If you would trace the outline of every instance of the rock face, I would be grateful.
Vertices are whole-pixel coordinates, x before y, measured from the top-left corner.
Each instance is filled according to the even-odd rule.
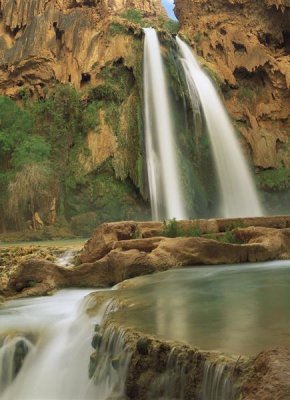
[[[202,220],[198,222],[204,235],[196,237],[164,237],[162,231],[162,224],[153,222],[129,222],[104,224],[98,228],[92,238],[88,241],[79,257],[79,265],[72,268],[62,268],[48,261],[33,259],[28,260],[22,263],[11,277],[6,288],[0,293],[6,296],[26,296],[37,295],[50,292],[56,288],[67,287],[109,287],[128,279],[169,269],[197,265],[213,265],[252,262],[260,262],[278,259],[290,259],[290,237],[289,216],[276,218],[258,218],[248,219],[257,226],[227,229],[225,233],[226,220]],[[182,221],[181,225],[185,231],[193,221]],[[271,225],[275,227],[264,227],[263,224],[267,226]]]
[[[43,88],[52,85],[56,82],[72,82],[77,88],[90,81],[94,63],[105,63],[111,58],[123,57],[129,52],[129,45],[125,51],[126,44],[121,45],[117,42],[112,45],[105,33],[110,23],[110,17],[127,8],[136,8],[150,15],[162,12],[161,3],[157,0],[142,2],[135,0],[124,1],[68,0],[1,0],[0,5],[0,87],[1,93],[16,97],[23,87],[40,96],[44,94]]]
[[[289,349],[283,348],[278,348],[262,352],[255,358],[252,372],[246,381],[242,384],[242,395],[241,399],[252,400],[265,400],[269,399],[278,400],[290,399],[290,354]]]
[[[290,45],[290,3],[286,0],[212,0],[176,0],[176,13],[182,25],[182,31],[196,49],[206,67],[214,73],[222,83],[227,108],[234,119],[248,146],[248,150],[256,167],[265,168],[290,167],[289,131],[290,101],[290,63],[289,59]]]
[[[126,399],[141,400],[151,398],[181,398],[185,400],[195,400],[203,398],[210,398],[214,395],[224,400],[228,398],[246,400],[284,400],[289,399],[290,391],[289,377],[290,369],[290,358],[289,349],[283,348],[274,348],[264,351],[253,357],[249,357],[234,355],[225,355],[218,352],[205,351],[180,342],[164,340],[152,335],[137,330],[133,327],[124,327],[114,318],[118,312],[114,306],[114,311],[106,314],[105,320],[101,326],[98,325],[92,341],[92,346],[95,350],[92,354],[90,360],[90,376],[98,379],[100,364],[104,367],[105,362],[113,366],[119,376],[123,378],[126,371],[125,388]],[[96,293],[91,295],[99,306],[104,299],[102,294]],[[123,367],[126,354],[130,354],[127,372]],[[126,308],[130,305],[119,303],[115,298],[112,303]],[[107,358],[102,357],[105,348]]]

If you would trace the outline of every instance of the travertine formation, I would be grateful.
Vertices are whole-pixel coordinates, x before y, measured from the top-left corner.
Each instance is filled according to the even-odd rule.
[[[16,268],[7,285],[0,293],[5,296],[17,296],[24,297],[49,293],[57,288],[82,286],[87,287],[109,287],[128,279],[135,277],[175,268],[197,265],[211,265],[266,261],[270,260],[290,258],[290,216],[281,217],[238,219],[183,221],[179,222],[179,227],[182,231],[183,236],[175,237],[165,237],[163,223],[155,222],[136,222],[132,221],[102,224],[95,232],[92,237],[86,244],[79,257],[79,265],[72,268],[63,268],[43,259],[29,259]],[[187,233],[198,227],[199,231],[198,236]],[[238,228],[242,223],[244,228]]]
[[[136,8],[152,16],[162,11],[159,0],[141,2],[133,0],[127,1],[66,0],[1,0],[0,5],[0,92],[16,98],[22,87],[29,88],[31,92],[40,96],[44,93],[43,88],[51,86],[56,82],[73,83],[77,88],[94,78],[91,74],[95,69],[97,63],[104,65],[109,60],[121,57],[125,58],[130,57],[130,46],[127,42],[120,43],[106,33],[110,24],[110,18],[127,8]]]
[[[227,108],[236,121],[237,127],[246,140],[248,151],[253,159],[254,165],[263,168],[290,167],[290,148],[288,144],[290,136],[290,27],[290,1],[283,0],[176,0],[176,13],[182,25],[182,31],[196,49],[202,61],[218,78],[222,83],[223,90],[226,98]]]

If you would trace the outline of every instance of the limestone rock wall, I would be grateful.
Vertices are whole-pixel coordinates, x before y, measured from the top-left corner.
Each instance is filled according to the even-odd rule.
[[[290,44],[290,2],[286,0],[176,0],[176,13],[182,25],[182,31],[196,50],[206,68],[220,81],[225,97],[226,105],[246,143],[248,151],[256,167],[265,168],[290,167],[290,161]]]
[[[80,87],[84,74],[90,73],[93,65],[107,63],[109,55],[113,59],[120,46],[109,42],[106,33],[112,16],[127,8],[136,8],[153,15],[161,11],[161,3],[157,0],[142,2],[138,0],[120,1],[105,0],[100,2],[93,0],[1,0],[0,5],[0,93],[17,98],[17,94],[22,87],[28,87],[34,93],[40,97],[43,93],[43,87],[51,85],[56,82],[72,82],[76,87]]]

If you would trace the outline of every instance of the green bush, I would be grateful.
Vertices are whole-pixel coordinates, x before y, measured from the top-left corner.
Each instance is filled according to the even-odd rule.
[[[126,31],[125,27],[121,24],[114,22],[115,23],[111,23],[109,27],[109,32],[113,35],[123,34],[127,32]]]
[[[101,84],[91,89],[90,94],[94,100],[105,101],[117,101],[118,99],[118,95],[116,89],[111,83],[107,82],[103,84]]]
[[[162,28],[172,34],[177,34],[180,28],[180,24],[179,21],[175,21],[171,19],[167,19],[165,23],[162,26]]]
[[[222,234],[206,234],[205,237],[209,239],[215,240],[219,242],[233,244],[242,244],[243,242],[238,239],[235,233],[231,230],[227,230]]]
[[[257,176],[258,183],[261,188],[268,191],[282,191],[286,190],[290,188],[290,168],[278,168],[276,169],[270,169],[259,172]]]
[[[163,224],[163,228],[162,235],[168,237],[172,238],[182,236],[182,233],[179,227],[178,223],[175,218],[168,221],[164,221]]]
[[[166,221],[163,222],[163,229],[162,234],[163,236],[172,238],[177,237],[196,237],[201,236],[201,230],[197,223],[192,223],[188,228],[184,229],[178,222],[174,217],[173,219]]]
[[[238,241],[235,235],[232,231],[227,231],[221,236],[219,236],[217,240],[221,242],[233,244],[237,244],[238,242]]]
[[[121,13],[121,16],[129,21],[140,25],[141,24],[143,23],[143,19],[144,15],[143,16],[143,11],[131,8],[132,9],[128,9]]]

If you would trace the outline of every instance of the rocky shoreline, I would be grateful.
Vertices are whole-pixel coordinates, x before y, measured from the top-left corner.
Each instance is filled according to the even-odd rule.
[[[127,279],[170,269],[198,265],[211,265],[267,261],[281,259],[290,259],[290,216],[285,216],[255,218],[179,221],[176,231],[168,232],[179,235],[181,231],[183,236],[175,237],[166,237],[166,226],[160,222],[137,222],[131,221],[112,223],[105,223],[98,227],[91,238],[85,245],[78,258],[78,265],[70,268],[63,268],[48,260],[41,258],[29,258],[15,267],[5,288],[1,288],[0,295],[6,297],[18,297],[35,296],[48,294],[59,288],[70,287],[94,287],[99,288],[110,287]]]
[[[129,304],[120,304],[111,296],[111,301],[115,302],[113,312],[108,312],[104,323],[101,327],[97,326],[95,335],[92,340],[93,352],[90,359],[90,376],[93,376],[102,358],[102,351],[109,351],[109,358],[111,363],[121,377],[122,359],[127,353],[128,361],[124,390],[126,399],[135,399],[142,400],[160,398],[181,398],[185,400],[195,400],[207,398],[206,385],[210,388],[215,387],[215,394],[224,395],[226,399],[253,400],[285,400],[290,398],[290,349],[280,347],[268,349],[253,357],[248,357],[240,355],[226,355],[220,352],[206,351],[181,342],[167,340],[139,331],[133,327],[124,327],[114,317],[118,307],[124,308]],[[90,295],[99,306],[104,300],[103,294],[97,293]],[[122,352],[116,347],[115,343],[121,344]]]
[[[19,250],[19,257],[12,262],[13,267],[2,283],[0,294],[5,299],[52,294],[56,289],[68,287],[94,287],[99,288],[110,287],[120,282],[120,289],[130,286],[132,281],[124,281],[131,278],[173,268],[188,267],[196,265],[212,265],[264,261],[278,259],[290,259],[290,216],[225,220],[223,219],[173,222],[172,229],[168,231],[168,226],[158,222],[124,222],[103,224],[97,228],[91,239],[87,242],[77,258],[78,265],[67,268],[60,267],[53,262],[55,254],[35,249]],[[184,400],[200,399],[203,387],[206,371],[210,369],[210,379],[219,379],[219,385],[227,382],[232,398],[242,400],[285,400],[290,398],[290,353],[288,348],[274,348],[265,350],[254,357],[230,356],[217,352],[205,351],[183,343],[161,339],[155,336],[139,331],[133,327],[125,327],[114,316],[114,312],[108,312],[103,326],[98,326],[92,341],[93,351],[90,362],[90,375],[94,377],[94,372],[100,359],[100,349],[106,340],[112,343],[122,341],[129,355],[125,379],[125,398],[141,400],[164,393],[165,388],[174,378],[174,395],[178,396],[182,390]],[[105,300],[112,299],[112,293],[92,293],[92,309],[87,311],[93,313]],[[122,362],[116,354],[112,353],[110,362],[117,371]],[[7,250],[2,250],[1,257],[9,257]],[[169,235],[179,234],[179,237],[165,237]]]

